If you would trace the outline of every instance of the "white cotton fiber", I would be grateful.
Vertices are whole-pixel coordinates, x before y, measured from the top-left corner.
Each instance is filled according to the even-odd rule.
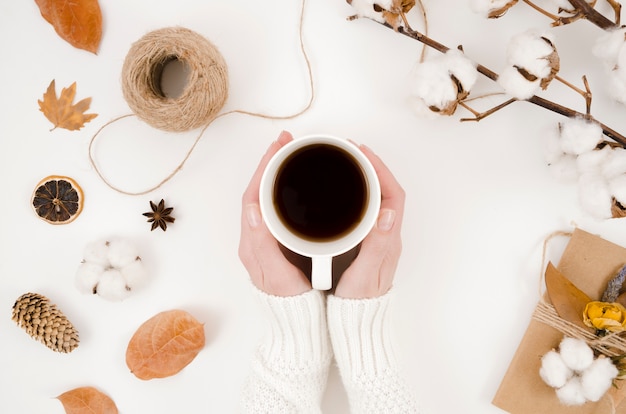
[[[111,266],[114,267],[123,267],[135,261],[139,254],[135,246],[128,240],[120,238],[116,238],[109,241],[107,257]]]
[[[593,350],[583,340],[572,338],[564,338],[559,345],[559,351],[562,359],[566,366],[575,371],[582,371],[588,368],[592,363],[594,359]]]
[[[563,182],[575,182],[579,177],[577,162],[577,158],[575,155],[567,154],[563,154],[560,158],[554,161],[550,164],[550,170],[554,176],[558,179]]]
[[[543,135],[544,153],[544,157],[546,161],[549,165],[555,162],[561,158],[565,154],[561,147],[560,134],[560,126],[553,124],[543,129],[542,137]]]
[[[605,30],[597,39],[592,50],[593,55],[601,59],[601,60],[608,69],[611,70],[616,66],[617,62],[618,56],[625,43],[625,38],[626,28],[620,28],[615,30]]]
[[[76,272],[75,279],[75,287],[84,294],[96,294],[108,300],[117,301],[123,300],[130,295],[131,291],[143,285],[147,279],[148,275],[136,246],[127,239],[119,238],[114,238],[88,243],[85,248],[84,257]]]
[[[607,146],[600,150],[589,151],[581,154],[577,157],[577,163],[580,174],[592,173],[596,174],[603,175],[603,167],[609,158],[612,151],[610,147]]]
[[[609,358],[603,357],[596,359],[590,367],[581,374],[581,382],[583,393],[587,400],[594,402],[599,401],[606,392],[611,387],[613,380],[618,374],[618,370]]]
[[[562,387],[556,390],[557,396],[562,403],[566,405],[572,406],[576,406],[584,404],[586,402],[586,398],[584,394],[582,385],[579,377],[573,377]]]
[[[626,174],[622,174],[613,178],[609,181],[609,191],[614,198],[621,204],[626,207]]]
[[[547,385],[556,388],[562,387],[573,375],[573,370],[568,367],[563,360],[558,352],[551,350],[542,357],[541,362],[540,375]]]
[[[520,74],[516,68],[512,66],[507,66],[500,74],[497,80],[498,84],[503,88],[506,93],[518,99],[523,100],[527,99],[533,96],[540,85],[540,80],[538,79],[532,82],[527,80]]]
[[[112,301],[121,301],[130,295],[130,291],[127,287],[124,279],[119,270],[115,269],[110,269],[103,272],[97,285],[97,294],[105,299]]]
[[[519,66],[538,77],[543,78],[547,77],[550,73],[551,69],[547,57],[554,52],[554,47],[544,39],[548,39],[552,43],[552,35],[546,32],[538,32],[531,30],[516,35],[512,37],[507,48],[507,62],[512,66]]]
[[[126,283],[129,288],[134,289],[141,287],[147,279],[147,272],[141,260],[139,259],[121,268],[120,271]]]
[[[601,171],[605,178],[610,179],[626,173],[626,149],[619,147],[610,150],[608,156],[601,166]]]
[[[460,51],[456,49],[451,49],[444,54],[444,64],[447,68],[450,74],[454,75],[456,79],[458,79],[465,91],[470,91],[473,87],[477,80],[478,74],[475,63],[469,59]]]
[[[85,247],[83,254],[84,260],[91,263],[99,264],[104,267],[108,265],[108,245],[106,240],[102,239],[88,243]]]
[[[561,123],[561,145],[564,152],[574,154],[581,154],[593,150],[603,138],[602,129],[596,122],[592,122],[581,118],[571,118]]]
[[[612,217],[611,207],[612,205],[612,198],[608,183],[600,174],[590,173],[580,175],[578,182],[578,194],[581,208],[594,217],[600,219],[608,219]]]
[[[105,268],[99,264],[88,262],[82,262],[78,268],[75,277],[75,286],[82,294],[93,294],[96,286]]]
[[[626,104],[626,68],[614,71],[610,72],[608,78],[609,82],[608,83],[609,93],[612,98],[616,101],[622,104]]]
[[[422,99],[427,106],[435,106],[440,109],[444,108],[451,102],[457,99],[457,91],[456,86],[450,77],[447,69],[441,60],[429,60],[420,64],[415,68],[414,75],[414,79],[411,90],[413,95]]]

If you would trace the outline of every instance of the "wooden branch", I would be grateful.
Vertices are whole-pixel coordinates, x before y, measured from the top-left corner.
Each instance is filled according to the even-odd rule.
[[[526,99],[526,101],[556,113],[570,118],[579,117],[588,119],[592,119],[599,124],[603,131],[604,135],[618,143],[626,149],[626,137],[594,118],[590,115],[579,112],[567,107],[535,95],[530,98]],[[403,27],[399,27],[397,32],[422,43],[442,53],[447,52],[450,48],[414,30],[406,31]],[[484,76],[496,82],[498,78],[497,73],[480,64],[477,64],[477,71]],[[387,28],[395,31],[393,27],[386,23],[379,23]],[[568,0],[571,2],[576,2],[579,0]]]
[[[585,19],[597,26],[605,30],[619,27],[621,5],[613,1],[609,1],[615,12],[616,16],[616,20],[615,23],[597,11],[595,8],[588,4],[586,0],[568,0],[571,5],[580,13],[580,17]]]

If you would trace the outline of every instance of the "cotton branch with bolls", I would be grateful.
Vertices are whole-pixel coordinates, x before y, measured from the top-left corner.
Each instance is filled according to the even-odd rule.
[[[418,115],[437,116],[452,116],[460,106],[473,115],[460,121],[479,121],[516,102],[525,101],[566,117],[546,134],[546,161],[558,177],[567,180],[576,180],[581,207],[592,216],[602,219],[626,217],[626,137],[598,120],[591,114],[592,94],[587,78],[583,76],[583,87],[578,87],[559,76],[560,64],[557,47],[559,42],[551,31],[528,31],[512,37],[507,50],[506,68],[499,74],[471,60],[461,47],[451,49],[411,27],[407,15],[416,5],[415,0],[346,0],[357,11],[349,20],[361,17],[368,18],[398,33],[418,41],[441,54],[418,63],[411,89],[411,101]],[[626,28],[620,27],[621,4],[615,0],[605,0],[616,15],[612,21],[595,9],[597,0],[551,0],[554,11],[546,10],[530,0],[468,0],[473,11],[487,18],[502,18],[513,6],[526,4],[551,20],[553,28],[585,20],[603,30],[591,52],[606,65],[610,93],[617,102],[626,104]],[[509,97],[500,104],[484,112],[475,111],[469,104],[475,98],[469,96],[479,73],[499,85],[499,93]],[[584,99],[586,108],[584,113],[536,95],[555,82],[560,82],[577,92]],[[426,16],[423,4],[419,3],[423,15]]]

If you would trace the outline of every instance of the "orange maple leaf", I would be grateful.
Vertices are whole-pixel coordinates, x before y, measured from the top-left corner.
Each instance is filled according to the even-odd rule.
[[[40,111],[43,112],[47,119],[51,121],[54,126],[51,131],[59,127],[70,130],[78,130],[83,127],[85,123],[95,118],[98,114],[87,114],[83,113],[89,108],[91,102],[91,98],[86,98],[72,105],[76,92],[76,81],[68,88],[63,88],[58,99],[56,95],[55,80],[52,80],[46,92],[43,96],[43,100],[38,100]]]
[[[35,0],[44,19],[52,25],[59,36],[75,47],[89,51],[95,54],[97,52],[102,36],[102,17],[99,5],[98,0],[80,0],[76,1],[58,0]]]

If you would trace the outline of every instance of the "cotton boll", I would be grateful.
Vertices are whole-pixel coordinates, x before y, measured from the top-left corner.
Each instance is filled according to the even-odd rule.
[[[550,170],[554,176],[558,179],[563,182],[574,182],[578,180],[580,174],[579,173],[577,163],[577,158],[575,155],[567,154],[563,154],[560,158],[554,161],[550,165]]]
[[[134,261],[120,269],[120,271],[125,281],[127,286],[131,289],[136,289],[144,285],[147,279],[147,272],[144,266],[142,261],[139,259]]]
[[[98,264],[89,262],[84,262],[79,265],[75,275],[75,286],[82,294],[95,294],[94,289],[97,285],[104,270],[102,266]]]
[[[601,399],[611,386],[614,378],[618,375],[618,370],[609,358],[604,357],[600,357],[593,362],[591,366],[582,373],[581,378],[581,384],[583,389],[583,393],[587,400],[595,402]]]
[[[622,47],[619,52],[617,57],[617,61],[615,65],[611,70],[609,78],[611,87],[609,91],[612,97],[617,101],[621,103],[626,103],[626,47]]]
[[[540,33],[533,30],[521,33],[512,37],[507,48],[507,62],[512,66],[517,66],[522,67],[532,74],[541,78],[547,77],[550,73],[551,69],[547,58],[555,51],[553,46],[544,39],[553,42],[552,35],[546,32]]]
[[[559,352],[566,366],[575,371],[582,371],[588,368],[592,363],[594,359],[593,350],[582,340],[574,338],[564,338],[559,345]]]
[[[613,178],[626,173],[626,149],[620,147],[611,149],[607,158],[601,167],[602,175],[609,180]],[[611,148],[607,146],[606,148]]]
[[[574,376],[563,386],[555,391],[558,398],[563,404],[571,406],[576,406],[584,404],[586,400],[581,382],[579,377]]]
[[[514,66],[507,66],[500,74],[497,80],[498,84],[503,88],[506,93],[518,99],[523,100],[527,99],[533,96],[540,85],[540,80],[538,79],[534,81],[529,81],[522,76]]]
[[[609,93],[612,98],[616,101],[622,104],[626,104],[626,71],[623,72],[620,68],[620,70],[612,71],[608,77],[609,81]]]
[[[88,243],[85,247],[83,254],[83,259],[87,262],[98,264],[104,267],[107,267],[109,263],[108,260],[108,241],[103,239],[101,240],[95,241]]]
[[[465,56],[461,51],[455,49],[451,49],[445,53],[444,57],[446,65],[450,74],[454,75],[456,79],[458,79],[465,91],[470,91],[476,82],[478,77],[478,73],[476,68],[476,64]]]
[[[542,357],[541,362],[540,375],[546,384],[554,388],[561,388],[573,375],[573,371],[567,366],[558,352],[551,350]]]
[[[602,35],[598,37],[591,52],[597,57],[600,58],[607,68],[611,71],[617,64],[617,59],[621,49],[624,47],[626,28],[621,28],[614,30],[605,30]]]
[[[611,207],[612,205],[612,196],[607,181],[599,174],[587,173],[580,176],[578,182],[578,194],[581,207],[588,213],[598,219],[608,219],[612,217]]]
[[[626,206],[626,173],[621,175],[613,178],[609,181],[609,190],[612,195],[622,206]]]
[[[415,114],[419,117],[425,119],[435,119],[441,115],[438,112],[432,111],[424,101],[424,100],[418,97],[409,97],[408,101],[410,106]]]
[[[120,301],[128,297],[130,293],[130,289],[127,289],[126,282],[120,271],[116,269],[110,269],[104,271],[97,286],[97,294],[105,299],[112,301]]]
[[[600,150],[595,150],[580,154],[577,158],[577,163],[580,174],[591,173],[603,175],[602,168],[609,158],[611,154],[612,149],[608,146]]]
[[[574,154],[581,154],[593,150],[603,138],[602,129],[598,123],[585,120],[581,118],[571,118],[566,121],[561,123],[561,145],[564,152]]]
[[[135,261],[139,254],[137,249],[131,242],[126,239],[120,239],[114,239],[109,242],[107,258],[111,266],[119,268],[123,267]]]
[[[412,90],[412,94],[422,99],[427,106],[434,106],[440,109],[444,108],[451,102],[457,99],[457,89],[449,75],[447,69],[440,60],[425,61],[417,66],[414,73],[414,80]]]
[[[124,299],[130,294],[130,290],[142,286],[147,278],[147,273],[136,248],[130,241],[122,238],[112,238],[107,240],[101,240],[87,244],[85,250],[84,259],[77,270],[75,283],[78,290],[84,293],[96,293],[106,299],[116,301]]]

